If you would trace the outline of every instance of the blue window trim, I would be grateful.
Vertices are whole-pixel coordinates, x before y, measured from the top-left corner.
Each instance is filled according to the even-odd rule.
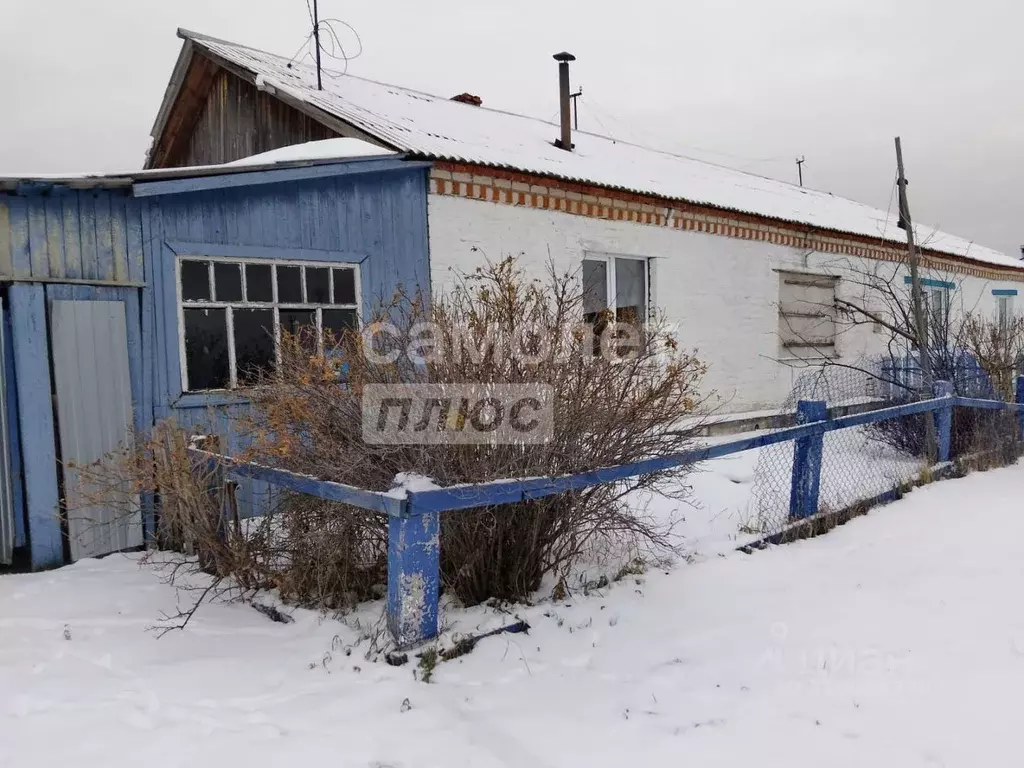
[[[992,296],[1016,296],[1018,293],[1017,289],[992,289]]]
[[[956,284],[952,282],[928,278],[921,278],[920,282],[923,287],[943,288],[951,290],[956,290]],[[905,285],[909,285],[913,282],[910,276],[905,276],[904,281]]]

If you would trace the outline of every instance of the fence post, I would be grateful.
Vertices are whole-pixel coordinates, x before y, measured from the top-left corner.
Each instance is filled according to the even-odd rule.
[[[1015,402],[1021,406],[1017,411],[1020,438],[1024,440],[1024,374],[1016,378]]]
[[[800,519],[814,515],[818,509],[818,504],[823,446],[823,432],[797,439],[794,446],[794,458],[791,484],[790,517]],[[804,424],[827,420],[828,416],[826,401],[802,401],[797,402],[797,424]]]
[[[953,412],[952,404],[938,407],[935,412],[937,439],[937,459],[939,463],[950,461],[952,416]],[[939,398],[952,398],[953,392],[953,383],[946,381],[936,381],[934,385],[934,397]]]
[[[390,516],[388,531],[388,566],[387,623],[398,647],[403,648],[431,639],[438,634],[439,569],[440,539],[439,512],[417,511],[411,494],[400,516]]]

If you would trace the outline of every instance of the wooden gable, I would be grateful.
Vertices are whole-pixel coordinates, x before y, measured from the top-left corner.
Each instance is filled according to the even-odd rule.
[[[161,134],[156,138],[146,168],[165,168],[220,164],[291,145],[341,136],[349,136],[377,143],[382,142],[317,109],[300,109],[278,95],[258,89],[248,73],[241,73],[197,52],[191,59]]]

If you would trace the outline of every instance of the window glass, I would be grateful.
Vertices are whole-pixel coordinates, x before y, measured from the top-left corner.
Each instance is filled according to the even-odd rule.
[[[216,300],[220,302],[233,302],[242,300],[241,266],[236,263],[214,262],[214,276]]]
[[[306,283],[306,303],[321,304],[330,304],[330,276],[328,268],[305,267]]]
[[[646,281],[646,261],[638,259],[628,259],[616,258],[615,262],[616,310],[616,319],[620,322],[635,324],[641,324],[645,321],[647,312]]]
[[[233,309],[233,317],[237,378],[239,386],[256,383],[260,377],[273,371],[275,360],[274,309]]]
[[[315,349],[317,345],[316,313],[308,310],[282,310],[280,312],[280,329],[282,334],[287,333],[298,337],[301,345],[311,350]]]
[[[599,313],[608,308],[607,265],[606,261],[590,260],[584,260],[582,267],[583,295],[583,307],[584,317],[587,322],[595,322]]]
[[[246,297],[248,302],[261,302],[268,303],[273,301],[272,274],[271,266],[264,264],[245,264],[246,282]]]
[[[301,267],[295,266],[283,266],[279,265],[276,269],[277,275],[278,297],[277,299],[279,303],[302,303],[301,274]]]
[[[188,301],[205,301],[211,298],[209,282],[209,275],[208,262],[202,261],[182,260],[181,265],[181,277],[182,299]]]
[[[230,381],[227,338],[226,309],[209,308],[205,309],[184,309],[185,360],[189,386],[189,390],[219,389],[228,387]]]
[[[356,296],[355,270],[348,268],[346,269],[334,269],[334,304],[356,304]]]
[[[327,343],[336,342],[340,340],[345,330],[352,330],[358,327],[357,311],[349,309],[323,309],[322,314],[322,325]]]

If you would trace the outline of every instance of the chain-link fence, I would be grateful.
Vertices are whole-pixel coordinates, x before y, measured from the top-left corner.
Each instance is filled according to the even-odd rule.
[[[825,433],[823,437],[818,509],[822,518],[846,519],[882,497],[891,498],[932,477],[937,451],[933,413],[918,413]],[[934,396],[923,391],[921,379],[911,360],[900,364],[888,361],[864,361],[852,367],[829,366],[804,373],[798,379],[783,409],[796,413],[801,401],[823,401],[831,418],[879,408],[906,404]],[[981,408],[953,407],[949,455],[952,465],[943,466],[945,472],[1004,465],[1015,460],[1019,450],[1017,414]],[[769,538],[788,532],[797,522],[792,507],[795,446],[792,441],[762,447],[754,474],[752,514],[748,529]],[[963,397],[1002,399],[971,360],[952,374],[954,394]]]

